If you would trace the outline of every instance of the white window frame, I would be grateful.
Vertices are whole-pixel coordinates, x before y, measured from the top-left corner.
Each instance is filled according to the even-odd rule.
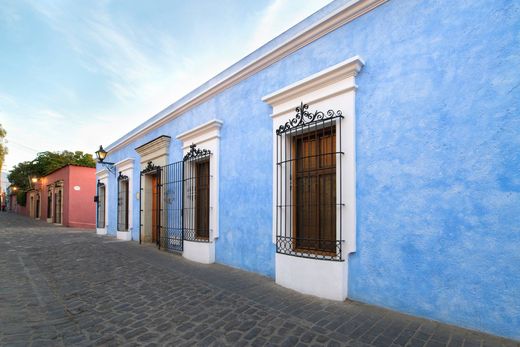
[[[109,198],[109,183],[108,185],[109,180],[108,177],[109,173],[107,169],[103,169],[97,172],[96,171],[96,175],[97,181],[105,185],[105,224],[104,228],[97,228],[97,218],[96,221],[96,233],[99,235],[107,235],[108,225]],[[54,200],[54,195],[53,198]]]
[[[209,157],[210,173],[210,200],[209,223],[209,242],[195,242],[184,239],[184,244],[183,257],[198,262],[207,264],[215,262],[215,241],[219,236],[219,169],[220,147],[220,130],[223,124],[222,120],[214,119],[179,135],[176,138],[182,142],[183,156],[190,151],[190,145],[196,144],[198,149],[206,149],[212,152]]]
[[[309,111],[341,110],[344,117],[341,122],[341,139],[337,137],[337,148],[344,152],[336,166],[338,195],[341,186],[344,205],[341,209],[341,213],[337,213],[337,224],[341,215],[343,234],[343,256],[345,260],[340,262],[296,257],[277,253],[275,259],[276,282],[283,286],[302,292],[334,300],[343,300],[347,298],[348,280],[348,254],[356,251],[356,198],[355,159],[355,94],[357,87],[355,83],[355,77],[365,63],[359,56],[355,56],[342,62],[290,85],[266,96],[262,100],[271,105],[273,109],[271,117],[273,122],[273,185],[277,183],[276,158],[276,129],[294,117],[296,107],[302,103],[309,104]],[[273,219],[272,240],[276,245],[276,190],[273,189]],[[283,185],[288,183],[282,181],[282,191],[289,191]],[[340,166],[342,176],[338,175]]]
[[[115,162],[116,172],[116,178],[117,188],[119,191],[119,182],[117,179],[120,173],[128,177],[128,230],[124,231],[119,231],[116,224],[117,239],[128,241],[132,240],[133,224],[133,208],[134,192],[133,187],[134,183],[133,180],[134,158],[127,158],[116,163]],[[118,194],[116,194],[116,199],[118,198]]]

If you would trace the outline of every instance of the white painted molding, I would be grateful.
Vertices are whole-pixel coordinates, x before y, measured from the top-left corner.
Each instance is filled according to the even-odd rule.
[[[117,230],[117,239],[127,240],[131,240],[131,231],[133,228],[133,206],[134,202],[133,195],[134,197],[133,181],[134,177],[133,173],[134,163],[134,158],[127,158],[114,164],[116,167],[118,172],[122,173],[128,177],[129,184],[128,185],[128,201],[128,231],[121,231]],[[116,181],[117,190],[119,190],[119,181]],[[115,228],[117,229],[117,224]]]
[[[171,137],[163,135],[155,139],[136,148],[136,152],[140,155],[141,169],[142,170],[146,167],[147,163],[151,161],[156,165],[163,166],[168,164],[169,146],[171,141]]]
[[[275,245],[277,234],[276,218],[280,218],[280,225],[286,225],[283,205],[278,211],[277,198],[279,188],[285,194],[291,194],[289,179],[280,179],[277,175],[277,145],[281,142],[282,146],[292,147],[292,134],[280,136],[276,135],[276,130],[295,117],[295,108],[303,102],[309,105],[309,112],[335,110],[341,110],[343,114],[341,121],[335,120],[336,131],[342,135],[336,137],[336,148],[340,148],[343,153],[337,161],[336,172],[336,196],[343,198],[336,215],[336,239],[342,241],[343,261],[330,261],[296,257],[277,253],[275,257],[275,271],[276,283],[301,292],[334,300],[344,300],[348,294],[348,254],[356,251],[356,211],[355,148],[355,96],[356,90],[355,77],[364,64],[360,57],[356,56],[283,88],[262,98],[274,108],[271,116],[273,125],[272,134],[273,147],[272,160],[274,189],[272,199],[273,223],[272,238]],[[284,231],[285,235],[295,235],[294,226],[290,222]]]
[[[195,242],[184,240],[183,257],[191,261],[206,264],[211,264],[215,262],[215,244],[212,242],[209,243],[205,242]]]
[[[338,225],[343,231],[343,239],[346,243],[343,248],[345,255],[356,251],[356,196],[355,185],[356,181],[355,174],[355,94],[356,90],[355,77],[364,64],[362,58],[355,56],[342,62],[281,89],[262,98],[273,107],[272,117],[273,123],[273,182],[277,181],[276,168],[276,153],[277,139],[275,133],[278,127],[294,117],[295,109],[302,102],[309,104],[311,113],[315,110],[326,111],[330,109],[343,111],[344,118],[341,123],[341,137],[337,137],[337,148],[341,148],[345,154],[341,157],[342,179],[342,184],[337,183],[337,196],[342,196],[345,204],[342,208],[342,225]],[[272,212],[273,218],[272,240],[276,245],[276,188],[273,192]],[[286,185],[282,181],[282,191]]]
[[[142,157],[147,156],[154,153],[166,150],[166,152],[168,148],[172,137],[163,135],[155,139],[136,148],[135,149],[140,156]]]
[[[189,152],[191,143],[202,149],[206,149],[211,151],[210,162],[210,240],[209,247],[213,248],[206,254],[214,254],[214,250],[215,244],[213,240],[219,237],[219,176],[220,146],[220,131],[224,121],[215,119],[196,127],[177,136],[180,141],[182,141],[183,155]],[[214,260],[214,255],[212,259]]]
[[[101,180],[102,179],[108,177],[108,171],[107,169],[103,169],[101,170],[96,172],[96,175],[97,179]]]
[[[120,240],[126,241],[130,241],[131,239],[131,233],[130,229],[127,231],[117,231],[116,238]]]
[[[283,102],[298,96],[303,95],[318,89],[322,89],[332,84],[337,83],[349,77],[355,77],[365,64],[362,58],[358,56],[353,57],[328,68],[301,80],[263,97],[262,101],[266,102],[274,107]],[[340,88],[336,88],[335,93],[342,90]],[[311,101],[305,100],[307,102]]]
[[[308,295],[313,295],[331,300],[343,301],[347,298],[348,290],[347,286],[348,280],[348,264],[347,260],[341,262],[335,261],[324,261],[286,255],[277,253],[275,256],[275,265],[276,269],[275,278],[276,283],[284,287],[289,288]]]
[[[129,168],[133,168],[134,160],[133,158],[127,158],[115,163],[114,165],[117,167],[118,171],[123,171],[128,169]]]
[[[215,119],[196,127],[183,133],[179,134],[176,138],[184,143],[184,148],[188,148],[190,144],[189,142],[196,138],[201,138],[204,142],[214,137],[220,137],[220,130],[223,124],[223,121]]]
[[[98,235],[107,235],[108,233],[108,229],[109,203],[110,205],[109,198],[109,183],[108,170],[104,169],[97,172],[97,178],[105,187],[105,227],[103,228],[97,228],[97,204],[96,207],[96,231]]]
[[[107,235],[107,231],[106,227],[104,228],[96,228],[96,234],[99,235]]]
[[[226,89],[255,74],[269,66],[279,61],[287,56],[349,22],[369,12],[389,0],[352,0],[311,26],[296,34],[268,52],[259,57],[255,60],[227,76],[223,76],[215,85],[208,87],[184,103],[174,108],[169,107],[160,112],[156,115],[158,118],[141,129],[136,129],[129,133],[124,137],[108,146],[108,151],[115,151],[130,143],[139,137],[161,126]]]

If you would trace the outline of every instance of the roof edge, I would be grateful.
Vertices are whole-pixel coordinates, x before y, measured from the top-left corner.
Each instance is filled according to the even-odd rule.
[[[341,6],[336,10],[290,36],[281,43],[274,46],[274,39],[257,49],[208,81],[161,111],[108,146],[107,151],[115,151],[130,143],[143,135],[157,128],[226,89],[236,84],[275,63],[303,47],[313,42],[332,31],[380,6],[389,0],[351,0]],[[233,69],[261,50],[271,45],[275,47],[260,55],[234,72]],[[276,38],[286,35],[292,31],[300,24],[308,20],[313,14],[283,33],[277,36]],[[208,85],[213,79],[217,79],[214,84]]]

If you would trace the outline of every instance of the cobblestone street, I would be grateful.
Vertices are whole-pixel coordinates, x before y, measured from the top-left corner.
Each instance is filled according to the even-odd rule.
[[[424,346],[520,346],[512,342],[354,302],[339,303],[302,295],[275,285],[271,279],[219,265],[201,265],[189,262],[178,256],[159,251],[153,247],[97,236],[94,232],[57,227],[9,213],[0,213],[0,342],[2,346],[157,345],[189,346],[193,345],[312,346],[406,346]]]

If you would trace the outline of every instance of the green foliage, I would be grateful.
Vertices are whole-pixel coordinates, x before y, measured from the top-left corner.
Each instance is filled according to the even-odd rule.
[[[30,186],[30,177],[35,176],[34,167],[32,163],[28,161],[20,163],[13,168],[8,175],[8,179],[12,186],[16,186],[20,192],[25,192]]]
[[[35,165],[36,176],[43,176],[57,169],[69,164],[72,164],[90,167],[95,167],[96,163],[91,154],[86,154],[81,151],[69,152],[71,151],[55,152],[45,151],[47,152],[42,152],[37,155],[36,159],[31,162]]]
[[[55,152],[46,151],[39,153],[33,161],[26,161],[18,164],[9,172],[8,179],[12,185],[18,187],[20,192],[25,192],[31,188],[31,177],[41,177],[46,175],[53,171],[69,164],[73,164],[90,167],[95,167],[96,163],[91,154],[86,154],[81,151],[69,152],[71,151]]]
[[[17,191],[16,198],[17,204],[21,206],[26,206],[26,191]]]
[[[0,125],[0,168],[2,168],[4,163],[5,155],[8,154],[8,150],[4,142],[5,137],[7,133],[5,129],[3,128],[1,124]]]

